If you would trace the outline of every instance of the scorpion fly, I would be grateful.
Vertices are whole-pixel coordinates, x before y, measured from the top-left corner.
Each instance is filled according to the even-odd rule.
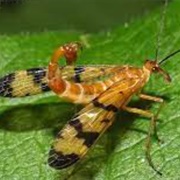
[[[163,98],[151,96],[141,92],[143,87],[146,85],[151,75],[155,73],[162,75],[165,80],[170,83],[171,79],[168,73],[161,68],[161,64],[176,54],[180,52],[180,50],[175,51],[160,61],[154,60],[146,60],[142,68],[125,65],[126,66],[119,66],[115,67],[112,76],[103,81],[99,81],[90,84],[85,82],[81,83],[71,82],[63,78],[61,69],[59,68],[58,59],[63,56],[67,59],[67,63],[71,64],[73,61],[72,59],[77,57],[77,52],[80,47],[79,43],[70,43],[58,48],[53,55],[48,67],[48,85],[52,91],[54,91],[60,98],[64,98],[74,103],[83,104],[86,106],[70,120],[62,129],[58,134],[49,153],[49,157],[48,162],[50,166],[56,169],[63,169],[75,163],[83,157],[87,153],[90,148],[106,130],[110,127],[114,120],[115,113],[119,110],[123,110],[132,113],[138,114],[151,119],[149,133],[147,137],[147,154],[146,152],[147,159],[150,165],[157,173],[162,174],[155,167],[151,159],[149,150],[151,142],[150,143],[152,132],[158,138],[156,130],[156,121],[159,111],[155,114],[151,112],[133,107],[129,107],[128,104],[133,96],[137,96],[142,99],[163,104]]]
[[[142,99],[163,104],[163,98],[151,96],[142,93],[142,89],[148,82],[151,75],[156,73],[162,76],[168,82],[172,81],[168,73],[162,69],[161,65],[167,60],[176,54],[180,52],[180,50],[175,51],[159,61],[157,59],[159,44],[159,39],[157,39],[157,48],[155,60],[146,60],[141,68],[127,65],[121,66],[115,65],[107,66],[103,65],[93,66],[74,66],[78,52],[82,47],[80,43],[70,43],[60,47],[55,51],[47,68],[36,68],[14,72],[5,76],[0,79],[0,96],[13,98],[20,97],[29,96],[50,91],[52,91],[60,97],[76,104],[83,104],[84,108],[77,113],[62,129],[58,134],[49,152],[48,164],[55,169],[61,169],[69,167],[84,157],[90,148],[109,127],[110,127],[114,120],[115,113],[120,110],[126,111],[130,113],[138,114],[151,119],[146,144],[146,156],[149,164],[157,173],[162,174],[155,167],[151,159],[150,153],[151,139],[152,134],[155,134],[157,138],[156,122],[159,111],[155,114],[146,110],[128,106],[128,104],[133,96],[137,96]],[[58,61],[60,57],[65,57],[67,66],[59,66]]]
[[[157,43],[155,60],[146,60],[142,68],[127,65],[123,66],[117,66],[114,70],[110,77],[105,80],[90,84],[85,82],[81,83],[71,82],[63,78],[61,68],[59,70],[58,59],[64,56],[66,58],[67,64],[71,64],[76,61],[77,56],[77,52],[82,46],[78,43],[72,43],[59,47],[54,53],[48,67],[48,84],[51,90],[55,92],[59,97],[67,99],[74,103],[84,104],[86,106],[76,114],[62,129],[58,134],[50,150],[48,162],[50,166],[56,169],[62,169],[70,166],[80,160],[87,153],[90,148],[111,125],[113,123],[115,114],[118,110],[122,110],[131,113],[137,114],[151,119],[150,122],[146,143],[146,157],[149,164],[155,172],[162,176],[162,172],[158,171],[153,163],[150,155],[151,137],[153,134],[160,141],[157,134],[156,123],[157,118],[164,101],[162,98],[144,94],[142,92],[143,87],[147,84],[151,75],[156,73],[162,76],[166,82],[172,82],[169,74],[161,68],[161,65],[170,58],[180,52],[180,49],[168,55],[158,62],[158,53],[160,45],[160,35],[163,30],[164,21],[168,0],[165,0],[164,9],[160,26],[159,34],[157,34]],[[128,106],[129,101],[131,100],[133,96],[137,96],[141,99],[159,103],[161,104],[156,114],[149,111],[133,107]]]

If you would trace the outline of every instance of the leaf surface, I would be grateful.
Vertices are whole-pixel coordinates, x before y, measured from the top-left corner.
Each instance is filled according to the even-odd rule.
[[[117,28],[110,32],[90,35],[84,35],[74,32],[45,32],[36,34],[0,35],[0,64],[1,76],[14,71],[35,67],[42,67],[46,66],[54,49],[61,44],[73,41],[83,41],[87,46],[81,54],[78,64],[88,65],[89,64],[115,64],[122,65],[127,64],[135,66],[142,66],[145,59],[151,59],[155,57],[156,37],[162,9],[158,9],[144,17],[140,17],[123,26]],[[46,163],[48,151],[57,129],[61,129],[65,123],[69,120],[76,111],[77,107],[71,104],[60,101],[53,93],[50,93],[31,97],[14,99],[0,99],[1,112],[0,119],[0,143],[1,147],[0,152],[0,179],[10,180],[13,179],[24,179],[28,180],[41,179],[55,180],[63,179],[73,168],[61,171],[57,171],[50,168]],[[149,121],[144,118],[124,113],[118,113],[116,123],[106,132],[95,146],[90,151],[87,156],[80,164],[71,178],[76,179],[116,180],[125,179],[131,180],[140,179],[161,179],[148,165],[145,157],[144,144],[148,129]],[[154,163],[163,174],[163,179],[178,179],[180,176],[180,153],[179,149],[180,145],[180,80],[180,55],[176,55],[164,64],[163,68],[171,74],[172,79],[172,83],[168,84],[163,81],[161,76],[153,75],[145,88],[145,92],[149,94],[164,97],[167,102],[159,116],[158,129],[159,134],[164,143],[160,145],[154,140],[151,152]],[[180,16],[179,11],[180,5],[180,1],[174,1],[168,5],[165,23],[165,29],[161,36],[161,47],[159,53],[159,59],[163,58],[171,52],[180,48]],[[131,103],[135,105],[150,109],[152,112],[156,112],[158,105],[154,103],[146,103],[138,100]]]

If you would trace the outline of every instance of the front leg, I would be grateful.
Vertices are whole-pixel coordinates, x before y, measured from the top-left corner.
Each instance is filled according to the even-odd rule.
[[[142,99],[156,102],[161,103],[165,102],[164,101],[162,98],[148,95],[144,94],[140,93],[142,94],[138,94],[138,98],[139,97]]]

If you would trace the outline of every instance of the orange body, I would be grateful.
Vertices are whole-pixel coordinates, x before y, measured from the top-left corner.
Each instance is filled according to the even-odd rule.
[[[130,66],[115,67],[112,71],[113,72],[109,78],[105,80],[90,84],[88,83],[76,83],[70,82],[64,79],[63,78],[61,70],[59,69],[58,60],[59,56],[72,57],[76,57],[76,55],[70,55],[72,54],[76,54],[78,49],[79,44],[75,44],[73,43],[61,47],[56,51],[55,52],[49,65],[48,70],[48,77],[49,81],[48,84],[49,86],[59,97],[64,98],[74,103],[85,104],[89,103],[91,101],[103,92],[116,83],[120,82],[123,80],[129,81],[129,84],[126,85],[128,86],[123,88],[128,89],[129,89],[131,93],[131,96],[141,90],[141,89],[145,84],[148,80],[151,72],[151,67],[149,61],[141,68],[130,67]],[[72,60],[71,58],[70,64],[72,64]],[[136,81],[135,85],[134,81]],[[121,89],[118,90],[121,91]],[[68,60],[67,63],[69,62]],[[127,92],[122,92],[125,93]]]
[[[59,97],[64,98],[74,103],[86,104],[93,100],[95,98],[100,94],[116,83],[121,83],[121,81],[125,81],[129,82],[126,87],[122,87],[125,89],[130,91],[132,95],[136,93],[141,90],[141,89],[145,84],[148,80],[150,75],[150,72],[144,65],[144,69],[127,66],[123,66],[115,69],[113,76],[109,78],[106,80],[97,82],[92,84],[87,83],[73,83],[66,80],[65,80],[60,76],[59,75],[52,78],[52,81],[50,78],[49,85],[49,86]],[[127,94],[127,91],[122,92]],[[121,91],[121,88],[118,90]]]

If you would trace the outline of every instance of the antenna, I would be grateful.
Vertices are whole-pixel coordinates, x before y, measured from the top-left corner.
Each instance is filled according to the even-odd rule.
[[[161,16],[161,20],[159,24],[159,29],[158,27],[159,30],[157,34],[156,40],[156,44],[155,57],[155,61],[157,61],[160,47],[161,45],[161,40],[160,42],[161,38],[161,35],[164,29],[165,22],[165,18],[167,6],[168,4],[168,0],[164,0],[164,5],[163,10]]]
[[[159,65],[166,61],[167,60],[171,57],[175,55],[180,52],[180,49],[179,49],[175,51],[164,58],[158,63]]]

